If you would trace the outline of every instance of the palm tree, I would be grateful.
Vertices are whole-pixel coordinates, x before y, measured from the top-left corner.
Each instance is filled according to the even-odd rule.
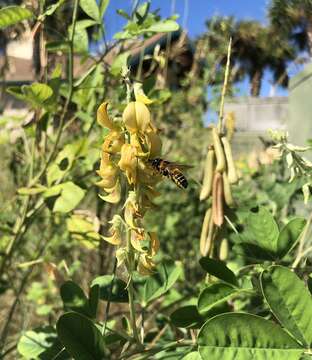
[[[294,60],[295,56],[294,50],[286,40],[274,31],[273,27],[266,27],[257,22],[251,21],[241,21],[237,23],[236,30],[233,37],[233,41],[235,45],[235,51],[233,56],[236,57],[243,71],[250,78],[250,92],[252,96],[259,96],[264,71],[268,69],[272,74],[275,82],[279,82],[279,85],[287,86],[288,82],[287,69],[287,65],[289,61]],[[282,77],[283,81],[279,81]]]
[[[286,70],[288,62],[295,58],[295,54],[294,50],[285,38],[281,36],[271,27],[266,27],[256,21],[236,21],[231,17],[217,17],[210,19],[207,23],[208,31],[204,36],[208,45],[208,51],[219,51],[223,57],[220,63],[225,62],[227,44],[230,35],[233,40],[232,57],[231,61],[234,74],[232,81],[238,81],[248,76],[250,84],[250,94],[253,96],[258,96],[260,92],[263,75],[265,70],[269,69],[273,76],[275,82],[282,86],[287,86],[288,78]]]
[[[311,58],[312,56],[312,0],[272,0],[268,10],[269,17],[273,26],[279,33],[283,33],[287,38],[301,50],[307,50]]]

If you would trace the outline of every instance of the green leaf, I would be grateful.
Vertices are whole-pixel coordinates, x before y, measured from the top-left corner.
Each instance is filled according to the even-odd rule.
[[[121,74],[121,71],[123,67],[127,66],[128,59],[130,55],[130,52],[127,51],[123,53],[118,55],[115,59],[111,65],[110,70],[110,71],[113,76],[117,76]]]
[[[79,4],[82,10],[90,17],[98,22],[100,22],[101,18],[100,19],[100,14],[98,6],[96,0],[80,0]]]
[[[264,271],[261,276],[261,285],[263,294],[273,313],[283,326],[297,339],[305,345],[310,346],[312,342],[312,300],[309,292],[302,281],[293,272],[286,268],[281,266],[271,266],[270,268]]]
[[[198,338],[199,352],[202,359],[217,360],[250,360],[266,360],[270,359],[287,360],[299,360],[303,350],[297,342],[280,327],[274,323],[254,315],[243,313],[229,313],[216,316],[205,323],[201,329]]]
[[[33,83],[30,85],[24,85],[20,87],[11,87],[7,89],[7,92],[19,99],[25,101],[29,102],[34,108],[40,108],[43,106],[47,105],[47,100],[52,97],[53,91],[51,87],[45,84],[41,83]]]
[[[258,212],[250,212],[246,220],[246,224],[244,232],[240,236],[241,244],[247,256],[251,258],[269,260],[274,260],[276,257],[277,243],[279,235],[279,230],[277,224],[272,215],[266,208],[260,206]]]
[[[142,304],[144,306],[150,302],[158,298],[167,292],[171,288],[181,275],[183,271],[182,265],[179,263],[175,264],[174,262],[170,261],[165,261],[157,266],[157,273],[147,278],[143,291]]]
[[[215,283],[202,290],[198,298],[198,305],[197,303],[199,313],[203,315],[208,312],[213,308],[222,304],[234,296],[239,294],[242,290],[236,288],[228,284],[222,283]]]
[[[71,211],[76,208],[76,207],[80,202],[83,198],[85,194],[85,191],[83,190],[78,186],[71,182],[67,182],[67,183],[62,184],[62,191],[60,196],[56,200],[53,208],[53,212],[57,212],[66,213]]]
[[[88,34],[86,29],[84,28],[76,28],[75,31],[73,43],[74,43],[74,48],[75,52],[80,53],[85,53],[88,51],[89,45]]]
[[[100,12],[100,18],[102,19],[105,14],[107,8],[109,4],[110,0],[100,0],[99,10]]]
[[[67,311],[71,310],[82,314],[89,317],[93,317],[90,314],[89,302],[85,294],[81,288],[73,281],[69,280],[64,283],[61,287],[60,292],[63,303],[66,310]]]
[[[29,10],[25,8],[18,6],[8,6],[10,7],[5,7],[1,9],[0,10],[0,30],[12,25],[16,24],[24,20],[30,19],[34,16],[32,12]]]
[[[45,16],[49,16],[53,15],[53,13],[66,1],[64,0],[60,0],[54,4],[48,6],[46,10],[44,12],[40,17],[41,19],[45,17]]]
[[[29,86],[26,85],[22,86],[22,90],[25,95],[26,99],[35,105],[42,106],[45,101],[50,98],[53,94],[53,90],[48,85],[40,83],[34,83]]]
[[[187,328],[197,328],[197,329],[201,327],[205,320],[199,313],[196,306],[192,305],[188,305],[180,308],[174,311],[170,316],[170,318],[172,322],[176,327]]]
[[[63,344],[68,352],[72,355],[73,358],[83,360],[101,360],[106,358],[104,340],[101,333],[91,320],[81,314],[70,312],[61,316],[58,321],[56,326],[59,339]]]
[[[126,12],[122,9],[117,9],[117,14],[128,20],[131,20],[131,18],[127,12]]]
[[[67,144],[64,147],[58,154],[55,161],[50,165],[47,171],[47,178],[49,187],[57,180],[61,179],[71,168],[74,161],[79,157],[86,156],[89,147],[89,143],[84,139],[79,139],[74,142]]]
[[[97,25],[97,22],[93,20],[89,19],[85,19],[83,20],[77,21],[75,29],[75,31],[78,29],[85,29],[89,27]],[[70,34],[71,32],[71,25],[70,27]]]
[[[49,326],[27,331],[22,335],[18,343],[17,348],[18,353],[26,360],[38,359],[45,360],[51,359],[59,353],[63,347],[57,338],[57,334],[53,328]],[[63,359],[68,359],[68,357],[63,357]]]
[[[281,231],[278,238],[277,245],[277,255],[281,258],[283,258],[294,246],[297,242],[303,230],[306,225],[306,220],[303,218],[295,218],[288,222]]]
[[[172,20],[164,20],[164,21],[153,24],[149,27],[143,30],[145,32],[173,32],[179,30],[179,26],[178,23]]]
[[[60,51],[67,52],[69,48],[70,43],[67,41],[51,41],[46,44],[46,50],[50,52],[56,52]]]
[[[227,283],[237,286],[238,284],[235,274],[227,267],[223,261],[217,260],[208,257],[204,257],[199,260],[200,266],[208,273]]]
[[[36,187],[31,188],[23,187],[18,189],[18,193],[21,195],[36,195],[43,192],[48,189],[46,187],[38,184]]]
[[[78,205],[85,195],[85,191],[78,186],[71,182],[67,182],[62,184],[56,185],[50,188],[44,192],[44,197],[47,198],[58,196],[53,205],[53,212],[57,212],[66,213],[71,211]]]
[[[310,274],[307,280],[307,285],[311,295],[312,295],[312,275]]]
[[[201,356],[200,356],[199,352],[195,351],[193,351],[191,352],[182,358],[181,360],[202,360]]]
[[[127,284],[125,282],[118,278],[113,279],[112,275],[103,275],[105,276],[100,276],[96,278],[92,281],[91,287],[98,285],[100,289],[100,299],[107,301],[109,300],[112,302],[128,302],[128,292],[126,288]],[[112,279],[113,281],[113,286],[112,283]]]

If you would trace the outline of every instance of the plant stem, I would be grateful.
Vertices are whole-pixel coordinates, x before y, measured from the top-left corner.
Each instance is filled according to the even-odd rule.
[[[141,344],[140,341],[137,327],[136,322],[135,306],[134,301],[134,292],[132,276],[133,267],[134,259],[134,255],[133,248],[131,244],[131,230],[127,230],[127,239],[128,263],[128,267],[127,265],[129,275],[129,279],[127,287],[128,291],[129,305],[130,319],[130,323],[132,330],[132,334],[137,344]]]
[[[227,60],[225,72],[225,76],[222,90],[220,107],[218,125],[218,132],[221,133],[223,129],[224,106],[224,102],[227,88],[230,70],[231,46],[232,48],[232,38],[230,38],[228,46],[227,56]]]
[[[190,346],[195,345],[192,340],[186,340],[182,339],[181,341],[174,342],[163,345],[153,347],[153,348],[143,351],[142,354],[135,358],[135,360],[138,360],[151,359],[151,355],[155,354],[161,351],[168,350],[172,348],[181,347],[186,347]],[[134,352],[124,354],[121,358],[120,360],[125,359],[129,359],[133,356],[140,353],[137,351],[132,351]]]

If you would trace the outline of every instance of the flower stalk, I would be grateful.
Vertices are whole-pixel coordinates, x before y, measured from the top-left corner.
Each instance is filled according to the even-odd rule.
[[[157,234],[148,231],[144,224],[144,214],[153,209],[153,199],[158,195],[154,187],[161,179],[155,172],[150,164],[149,160],[159,156],[161,152],[161,142],[157,130],[151,121],[151,114],[147,106],[152,101],[145,96],[139,84],[131,84],[127,71],[124,71],[123,76],[127,91],[127,104],[121,116],[111,119],[108,114],[108,103],[104,102],[98,109],[97,118],[99,124],[109,130],[102,144],[100,168],[97,172],[101,179],[97,184],[106,193],[100,196],[103,200],[112,203],[118,203],[123,202],[123,214],[115,215],[111,221],[110,234],[101,237],[116,247],[117,266],[124,264],[127,272],[130,320],[133,338],[136,343],[140,345],[140,340],[136,321],[135,302],[135,291],[133,285],[133,275],[135,271],[144,276],[152,274],[155,266],[153,259],[159,247]],[[122,194],[121,190],[124,184],[126,189]]]

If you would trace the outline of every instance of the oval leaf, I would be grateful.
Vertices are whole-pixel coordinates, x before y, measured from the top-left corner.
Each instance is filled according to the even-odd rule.
[[[142,300],[143,306],[161,296],[169,290],[174,284],[182,274],[182,266],[180,263],[176,264],[172,261],[168,261],[162,263],[157,266],[157,273],[149,277],[145,282],[143,298]]]
[[[208,273],[227,283],[237,286],[237,280],[235,274],[226,266],[224,262],[207,257],[204,257],[199,260],[200,266]]]
[[[98,6],[96,0],[80,0],[79,4],[82,10],[90,17],[95,20],[99,22],[100,20],[100,14]]]
[[[244,232],[240,234],[240,238],[248,251],[249,249],[248,255],[252,257],[253,253],[256,258],[267,259],[271,260],[275,257],[277,246],[277,242],[279,235],[279,230],[276,222],[273,216],[266,208],[260,207],[258,212],[250,212],[246,220],[246,226]]]
[[[238,289],[228,284],[222,283],[216,283],[209,286],[202,291],[199,296],[198,301],[198,310],[200,314],[204,314],[210,311],[213,307],[218,306],[222,304],[233,296],[238,294],[241,290]]]
[[[281,231],[278,238],[277,245],[277,253],[279,257],[279,258],[283,258],[293,247],[296,243],[306,224],[306,220],[303,218],[295,218],[287,223]]]
[[[18,343],[17,349],[19,354],[23,356],[23,359],[39,359],[39,358],[44,360],[51,359],[59,353],[63,347],[57,338],[57,335],[54,328],[48,326],[28,331],[23,334]]]
[[[176,310],[172,313],[170,317],[173,324],[178,327],[185,328],[200,328],[204,322],[205,320],[198,312],[197,307],[193,305],[188,305],[180,308]]]
[[[202,359],[217,360],[250,360],[265,360],[269,359],[288,360],[299,360],[303,351],[297,342],[280,327],[274,323],[254,315],[243,313],[230,313],[218,315],[207,321],[202,327],[198,336],[199,351]]]
[[[65,347],[65,348],[75,359],[94,360],[101,360],[106,358],[105,353],[104,341],[102,335],[99,330],[90,319],[80,314],[72,312],[70,312],[61,316],[56,325],[58,337]]]
[[[57,189],[54,191],[59,191],[59,195],[54,204],[53,208],[53,212],[57,212],[66,213],[71,211],[78,205],[85,195],[85,191],[78,186],[71,182],[67,182],[62,184],[54,186],[48,189],[44,196],[47,197],[46,193],[50,195],[55,187]]]
[[[3,29],[9,26],[16,24],[21,21],[29,19],[33,17],[33,13],[29,10],[25,8],[23,8],[19,6],[11,6],[0,9],[0,29]]]
[[[146,30],[144,31],[157,32],[171,32],[176,31],[180,28],[179,27],[178,23],[173,20],[164,20],[166,21],[159,22],[152,25],[148,28],[143,30]]]
[[[109,275],[103,275],[105,276],[100,276],[94,279],[91,286],[92,288],[96,285],[98,285],[100,289],[100,299],[102,300],[114,302],[128,302],[128,292],[126,288],[127,284],[122,280],[117,278],[113,279],[113,276]]]
[[[193,351],[191,352],[182,358],[181,360],[202,360],[202,359],[199,353],[195,351]]]
[[[312,342],[312,300],[309,292],[302,281],[293,272],[286,268],[281,266],[273,266],[262,272],[261,279],[261,285],[263,294],[273,313],[283,326],[297,339],[304,344],[309,346]]]
[[[60,292],[63,303],[66,310],[68,311],[70,310],[75,311],[87,316],[91,316],[90,312],[88,299],[82,289],[73,281],[69,280],[64,283],[61,287]]]

